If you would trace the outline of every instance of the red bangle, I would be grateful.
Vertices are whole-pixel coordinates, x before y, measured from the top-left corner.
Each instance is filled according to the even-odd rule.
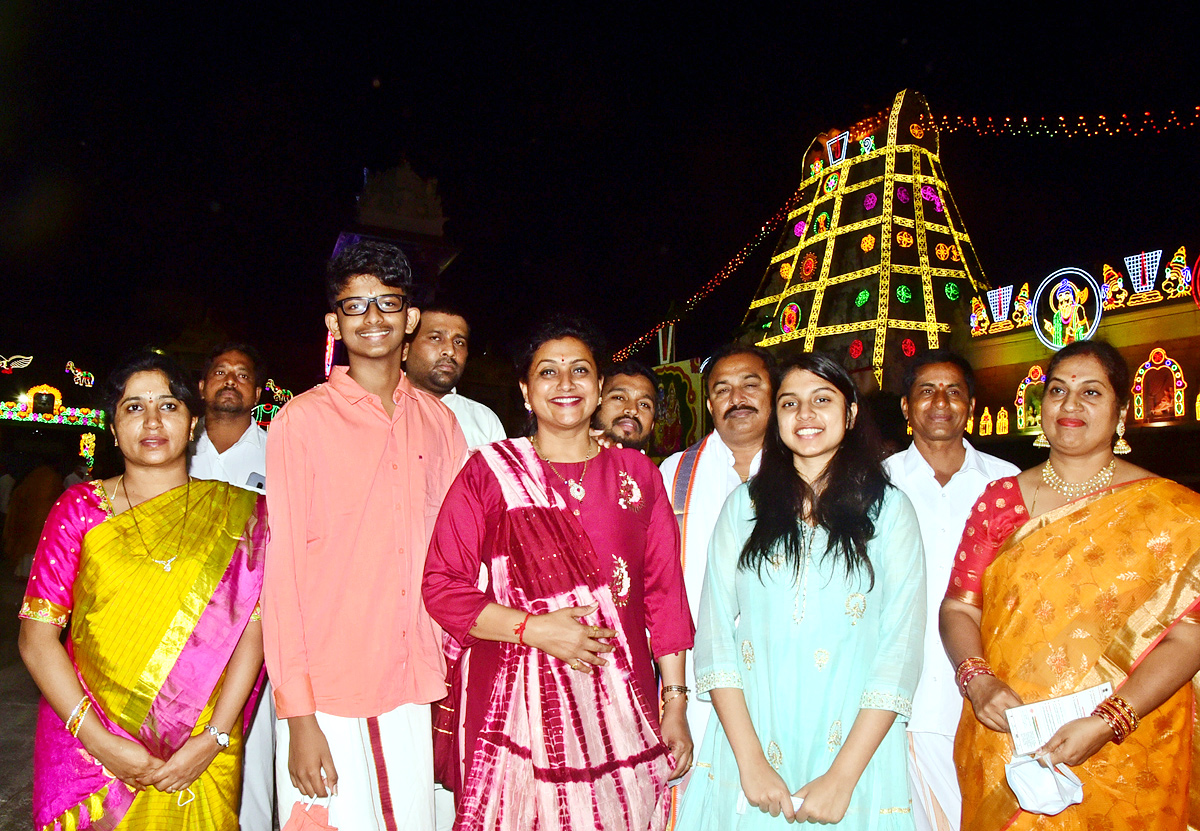
[[[514,627],[514,634],[518,637],[517,644],[520,646],[525,646],[524,640],[523,640],[526,627],[529,620],[533,613],[531,612],[527,612],[526,616],[518,626]]]

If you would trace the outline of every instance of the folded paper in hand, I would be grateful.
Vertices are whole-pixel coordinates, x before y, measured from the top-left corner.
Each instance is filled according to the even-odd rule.
[[[1064,725],[1070,721],[1090,715],[1096,706],[1112,695],[1112,683],[1106,683],[1068,695],[1023,705],[1005,710],[1014,747],[1014,755],[1028,755],[1039,749]]]

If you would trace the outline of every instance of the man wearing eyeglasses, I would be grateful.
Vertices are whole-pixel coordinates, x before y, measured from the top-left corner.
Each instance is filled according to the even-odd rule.
[[[446,695],[440,633],[421,603],[420,583],[430,530],[446,491],[466,456],[466,441],[451,412],[439,400],[416,390],[402,372],[402,346],[421,316],[410,304],[411,269],[397,247],[366,240],[346,247],[327,266],[326,287],[331,309],[325,320],[331,334],[345,344],[350,366],[333,368],[329,381],[290,400],[273,420],[267,443],[270,531],[262,605],[265,655],[277,706],[277,784],[281,816],[287,816],[300,799],[336,794],[330,805],[330,824],[351,829],[434,828],[430,703]]]

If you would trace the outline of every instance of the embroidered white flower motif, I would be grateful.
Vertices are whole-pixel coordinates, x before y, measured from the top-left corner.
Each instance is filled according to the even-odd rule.
[[[639,485],[627,471],[621,470],[619,476],[618,496],[617,501],[621,509],[639,511],[643,506],[643,499]]]
[[[749,640],[743,640],[741,644],[741,652],[742,658],[747,670],[751,669],[753,665],[755,657],[753,645]]]
[[[783,759],[781,750],[776,742],[772,741],[768,745],[765,756],[768,762],[774,769],[778,770],[782,763]]]
[[[615,558],[613,573],[610,583],[610,589],[615,605],[623,608],[628,602],[631,582],[626,561],[620,557]]]

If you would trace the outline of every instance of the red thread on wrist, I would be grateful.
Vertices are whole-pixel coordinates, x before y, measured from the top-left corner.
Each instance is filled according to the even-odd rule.
[[[524,640],[523,640],[526,627],[529,620],[533,613],[528,611],[525,617],[520,624],[514,627],[514,634],[518,637],[517,644],[520,646],[525,646]]]

